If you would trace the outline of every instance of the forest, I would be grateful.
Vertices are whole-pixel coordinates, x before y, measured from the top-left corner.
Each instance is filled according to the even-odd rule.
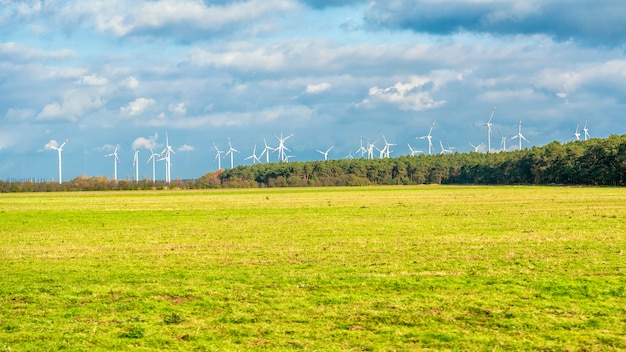
[[[459,184],[503,185],[569,185],[626,186],[626,135],[612,135],[607,138],[563,143],[555,142],[539,147],[515,151],[494,153],[463,153],[411,156],[377,159],[366,159],[362,158],[320,161],[268,163],[244,166],[208,173],[196,180],[175,180],[168,184],[164,182],[147,180],[138,182],[127,180],[112,181],[105,177],[78,177],[62,184],[50,182],[0,182],[0,192],[37,192],[70,191],[168,189],[252,188],[261,187],[351,186],[376,185]]]

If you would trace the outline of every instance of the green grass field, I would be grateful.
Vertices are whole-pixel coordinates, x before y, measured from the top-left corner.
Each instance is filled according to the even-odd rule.
[[[182,350],[187,351],[276,350],[357,350],[394,351],[428,349],[478,350],[626,350],[626,188],[497,187],[420,186],[395,187],[276,189],[99,193],[1,194],[0,202],[0,351],[62,350]]]

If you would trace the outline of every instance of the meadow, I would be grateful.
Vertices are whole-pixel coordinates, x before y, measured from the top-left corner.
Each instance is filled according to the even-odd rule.
[[[230,351],[234,350],[403,351],[426,349],[445,350],[575,350],[597,351],[626,349],[626,189],[510,186],[414,186],[404,187],[307,188],[188,191],[97,192],[0,194],[0,351],[74,350],[137,350]]]

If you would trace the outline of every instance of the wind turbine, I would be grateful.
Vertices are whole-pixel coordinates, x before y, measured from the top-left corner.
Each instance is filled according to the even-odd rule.
[[[448,149],[445,149],[441,140],[440,139],[440,144],[441,150],[440,154],[452,154],[454,148],[449,146],[449,143],[448,145]]]
[[[66,139],[60,146],[56,146],[56,141],[53,142],[55,143],[49,143],[45,145],[48,148],[53,150],[57,150],[58,154],[58,160],[59,180],[59,184],[62,184],[62,152],[63,148],[68,141],[70,139]]]
[[[587,126],[588,118],[587,118],[585,122],[583,130],[584,134],[584,139],[585,141],[589,139],[587,138],[590,138],[590,134],[589,134]]]
[[[133,166],[135,166],[135,171],[136,175],[135,180],[137,182],[139,182],[139,178],[138,163],[138,159],[139,149],[135,149],[134,157],[133,162]]]
[[[316,151],[320,153],[323,155],[324,155],[324,160],[327,161],[328,159],[328,155],[330,151],[335,147],[333,146],[332,146],[325,151],[326,152],[319,150]]]
[[[151,148],[150,147],[151,154],[147,161],[148,162],[150,162],[152,159],[152,176],[153,182],[156,182],[156,176],[155,169],[156,157],[158,157],[161,155],[158,153],[154,153],[153,149]]]
[[[524,136],[523,135],[521,130],[522,128],[522,120],[520,120],[518,132],[518,134],[512,137],[511,140],[518,138],[519,142],[519,150],[523,149],[522,148],[522,140],[526,141],[529,145],[530,143],[526,137]]]
[[[267,143],[265,138],[263,138],[265,147],[259,156],[260,159],[265,153],[266,159],[266,163],[270,163],[269,156],[270,151],[274,151],[277,149],[270,147]]]
[[[288,135],[287,137],[283,137],[282,132],[279,137],[275,135],[274,136],[279,142],[279,146],[275,149],[278,153],[278,157],[279,161],[284,161],[282,162],[288,161],[288,159],[285,153],[285,150],[291,152],[286,146],[285,148],[284,142],[288,139],[294,135],[292,134]]]
[[[363,138],[361,135],[360,140],[360,147],[357,153],[360,152],[361,154],[361,158],[365,158],[364,157],[367,152],[367,148],[366,150],[363,146]]]
[[[256,144],[255,144],[253,149],[253,153],[249,156],[245,158],[243,159],[245,160],[253,159],[253,164],[260,163],[262,163],[258,156],[256,154]]]
[[[433,129],[435,125],[435,121],[433,121],[432,125],[429,131],[428,135],[415,138],[419,140],[426,139],[428,140],[428,153],[430,156],[434,147],[432,143],[432,136],[431,134]]]
[[[500,150],[506,152],[506,141],[509,139],[503,135],[499,129],[497,129],[498,132],[501,137]]]
[[[348,156],[347,154],[344,158],[345,159],[350,160],[354,159],[354,158],[350,149]]]
[[[367,159],[373,159],[373,151],[376,146],[375,147],[376,142],[372,143],[371,144],[368,140],[367,142],[368,146],[367,151]]]
[[[172,150],[174,149],[169,145],[168,133],[166,130],[166,145],[164,149],[159,155],[160,157],[164,154],[166,155],[165,156],[158,160],[164,160],[166,163],[166,182],[169,183],[171,182],[171,153],[176,153]]]
[[[118,152],[119,145],[116,145],[116,146],[113,153],[107,154],[106,153],[105,157],[113,157],[114,167],[114,175],[113,180],[116,181],[117,181],[117,163],[121,162],[120,161],[118,157],[117,150]]]
[[[413,147],[409,144],[407,142],[408,147],[410,151],[410,155],[413,156],[414,156],[420,153],[424,153],[423,152],[422,150],[413,149]]]
[[[493,125],[491,121],[492,121],[493,115],[495,114],[496,108],[495,106],[492,111],[489,120],[485,123],[480,125],[483,126],[487,126],[488,128],[488,142],[487,147],[488,145],[487,152],[488,154],[491,150],[491,144],[490,146],[491,139],[492,125]]]
[[[473,151],[478,153],[480,148],[485,144],[483,143],[481,143],[477,146],[476,146],[471,143],[468,144],[475,150]]]
[[[229,137],[228,139],[229,149],[230,150],[226,151],[225,156],[226,156],[230,155],[230,159],[231,169],[235,168],[234,167],[234,157],[233,153],[235,152],[239,153],[241,152],[234,148],[233,148]]]
[[[573,136],[575,137],[578,142],[580,140],[580,136],[579,125],[580,121],[578,121],[576,128],[576,130]]]
[[[383,148],[383,152],[385,158],[390,158],[390,152],[391,154],[390,147],[392,146],[396,146],[397,144],[388,143],[384,134],[382,136],[385,143],[385,145]]]
[[[216,155],[214,159],[217,160],[218,164],[218,170],[221,170],[221,154],[225,152],[220,150],[219,149],[214,142],[213,144],[216,151]]]

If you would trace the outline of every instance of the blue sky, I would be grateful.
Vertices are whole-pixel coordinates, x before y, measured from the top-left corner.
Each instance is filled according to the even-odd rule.
[[[524,135],[533,147],[572,138],[578,123],[581,131],[586,121],[591,138],[626,133],[626,21],[626,3],[611,1],[522,0],[458,1],[422,0],[367,1],[266,0],[210,1],[188,0],[68,0],[30,1],[0,0],[0,179],[58,179],[57,152],[48,147],[69,139],[63,150],[63,181],[82,175],[113,177],[113,159],[104,157],[119,145],[118,179],[132,179],[134,148],[139,148],[139,177],[152,178],[149,147],[159,152],[165,148],[165,132],[176,154],[172,155],[171,178],[196,178],[217,168],[213,143],[223,150],[228,149],[228,137],[241,153],[234,154],[234,165],[248,164],[255,144],[259,153],[266,141],[275,148],[279,143],[273,135],[294,135],[284,143],[296,161],[323,160],[319,151],[334,146],[327,158],[340,159],[351,153],[356,156],[362,139],[383,146],[383,134],[392,146],[391,157],[409,154],[408,142],[413,148],[428,151],[427,141],[415,139],[427,134],[433,121],[437,121],[431,135],[438,153],[440,141],[462,152],[472,151],[471,143],[486,151],[487,130],[484,126],[494,107],[492,149],[499,149],[502,138],[516,135],[521,118]],[[157,178],[165,179],[165,163],[157,163]],[[221,167],[230,167],[230,158],[223,158]],[[515,140],[506,142],[509,149],[518,147]]]

